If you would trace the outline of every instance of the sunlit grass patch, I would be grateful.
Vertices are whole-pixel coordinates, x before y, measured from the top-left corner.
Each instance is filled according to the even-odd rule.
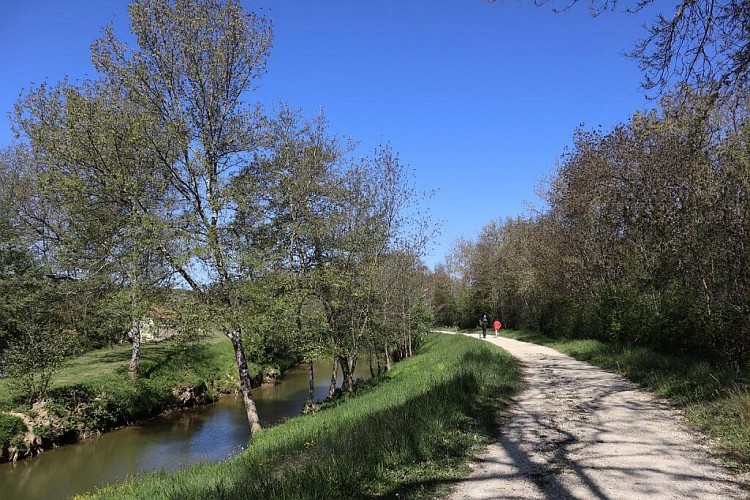
[[[741,471],[750,471],[750,393],[745,385],[744,389],[739,387],[728,391],[727,395],[709,403],[689,405],[686,410],[689,419],[703,429],[708,431],[718,439],[718,445],[724,453],[741,465],[737,468]]]

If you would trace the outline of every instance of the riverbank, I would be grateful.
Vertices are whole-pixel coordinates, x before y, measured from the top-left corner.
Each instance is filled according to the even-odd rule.
[[[682,409],[690,422],[711,437],[713,449],[717,451],[735,471],[746,474],[750,472],[750,391],[747,371],[714,366],[704,360],[666,356],[648,348],[603,343],[593,340],[556,340],[535,333],[519,331],[503,331],[503,336],[532,343],[548,346],[577,359],[619,374],[667,399]]]
[[[398,363],[385,375],[363,385],[356,395],[342,400],[315,414],[296,417],[280,425],[262,430],[252,439],[243,453],[225,462],[190,467],[173,474],[149,474],[131,483],[106,488],[96,493],[103,498],[297,498],[301,496],[319,498],[404,497],[431,497],[444,490],[468,472],[467,458],[493,440],[511,397],[519,386],[520,370],[514,358],[494,346],[461,336],[435,335],[421,347],[418,355]]]
[[[130,356],[130,345],[124,345],[95,351],[66,361],[55,374],[45,402],[28,408],[18,404],[11,379],[0,380],[0,461],[24,458],[45,449],[69,443],[141,421],[172,410],[210,403],[223,393],[234,393],[239,386],[233,353],[230,342],[219,335],[198,341],[186,342],[176,337],[157,344],[143,345],[139,379],[131,382],[127,373]],[[262,367],[253,365],[248,368],[255,374],[254,383],[259,386],[263,381],[265,371],[277,375],[280,367]]]

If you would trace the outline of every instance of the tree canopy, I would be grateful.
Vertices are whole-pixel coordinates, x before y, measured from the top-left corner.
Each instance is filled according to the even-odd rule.
[[[120,41],[110,26],[91,46],[97,77],[76,84],[67,81],[35,87],[16,102],[14,122],[20,136],[28,145],[4,174],[29,187],[1,208],[0,231],[19,232],[18,251],[1,249],[16,266],[37,264],[55,279],[98,290],[99,296],[118,312],[119,333],[109,341],[123,340],[127,330],[134,343],[130,374],[136,377],[140,343],[139,324],[154,304],[178,309],[170,314],[184,324],[192,320],[193,331],[220,331],[232,342],[237,365],[239,384],[253,433],[260,428],[250,390],[253,383],[246,359],[269,362],[282,355],[305,361],[322,354],[335,357],[345,375],[346,389],[353,390],[357,356],[367,352],[372,363],[385,366],[392,355],[410,355],[415,337],[427,324],[421,285],[426,219],[405,215],[420,203],[404,167],[391,147],[385,146],[370,157],[353,157],[350,141],[331,135],[323,113],[308,120],[301,112],[283,104],[273,113],[250,101],[256,80],[264,72],[272,41],[271,23],[232,0],[134,0],[129,7],[135,44],[131,47]],[[61,335],[63,323],[53,321],[49,338]],[[387,332],[382,325],[394,326],[397,317],[398,331]],[[43,246],[44,256],[32,251]],[[69,330],[81,328],[74,320]]]

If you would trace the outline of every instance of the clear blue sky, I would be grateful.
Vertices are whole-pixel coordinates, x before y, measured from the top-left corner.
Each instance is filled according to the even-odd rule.
[[[476,0],[243,0],[245,8],[266,14],[274,22],[274,45],[266,74],[258,83],[255,99],[271,106],[283,100],[311,115],[323,107],[334,131],[360,141],[359,154],[369,154],[377,145],[388,141],[415,173],[417,189],[438,191],[426,205],[443,228],[425,260],[431,266],[441,261],[458,237],[474,238],[489,220],[522,214],[529,202],[538,206],[535,190],[541,180],[553,172],[556,161],[570,143],[576,126],[609,128],[641,109],[654,106],[638,87],[641,79],[636,62],[623,56],[643,33],[642,25],[655,15],[654,8],[641,14],[607,13],[593,20],[588,14],[586,1],[567,12],[555,15],[549,7],[535,8],[530,0],[507,0],[492,4]],[[21,90],[44,81],[56,82],[66,75],[74,81],[93,74],[88,48],[105,24],[112,22],[120,38],[129,39],[127,0],[0,0],[0,147],[13,140],[7,115]]]

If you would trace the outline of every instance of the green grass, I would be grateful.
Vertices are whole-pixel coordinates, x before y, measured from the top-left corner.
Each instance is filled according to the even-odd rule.
[[[117,346],[96,350],[65,361],[57,371],[53,380],[53,387],[58,387],[84,380],[125,373],[129,364],[132,350],[130,343]],[[208,349],[221,356],[233,359],[231,346],[222,335],[214,335],[195,344],[180,343],[177,339],[172,339],[158,343],[142,343],[140,368],[143,374],[152,372],[156,366],[163,366],[173,357],[182,353],[187,353],[192,346]]]
[[[51,417],[50,426],[35,428],[36,433],[43,437],[47,446],[73,441],[79,437],[105,431],[148,418],[183,404],[173,392],[175,388],[196,387],[206,401],[212,401],[219,393],[234,390],[238,385],[234,355],[230,342],[222,337],[214,337],[197,342],[183,342],[176,338],[159,343],[143,345],[139,377],[134,383],[127,374],[131,350],[129,344],[95,351],[64,361],[52,379],[46,398],[47,409]],[[10,379],[2,379],[0,383],[0,410],[29,411]],[[0,425],[0,446],[18,440],[18,426]],[[251,373],[259,372],[259,367],[250,366]]]
[[[147,378],[161,377],[172,370],[184,371],[179,364],[188,361],[190,356],[202,349],[204,353],[199,355],[203,362],[196,362],[191,373],[199,377],[217,369],[223,369],[228,366],[233,366],[234,360],[231,345],[223,336],[215,335],[193,345],[198,349],[192,349],[191,344],[181,344],[174,339],[158,343],[144,343],[142,347],[140,371]],[[132,349],[130,343],[99,349],[64,361],[55,372],[50,385],[52,390],[87,382],[94,383],[98,381],[105,383],[114,381],[129,382],[125,377],[130,360]],[[0,379],[0,409],[13,407],[13,381],[9,379]],[[213,360],[206,365],[208,359]]]
[[[607,344],[594,340],[566,340],[552,339],[536,333],[520,331],[504,331],[503,335],[514,339],[546,345],[578,359],[620,374],[666,398],[683,408],[690,422],[710,435],[715,441],[718,449],[723,456],[729,459],[729,464],[741,472],[750,472],[750,394],[747,371],[715,366],[701,359],[665,355],[643,346]]]
[[[195,466],[172,474],[154,473],[126,485],[107,487],[97,493],[102,498],[309,498],[430,497],[443,491],[468,472],[467,458],[490,442],[502,418],[509,399],[518,388],[520,372],[516,360],[497,347],[462,336],[436,335],[430,338],[416,356],[398,363],[384,376],[369,382],[357,394],[313,415],[301,416],[256,434],[241,455],[225,462]]]

